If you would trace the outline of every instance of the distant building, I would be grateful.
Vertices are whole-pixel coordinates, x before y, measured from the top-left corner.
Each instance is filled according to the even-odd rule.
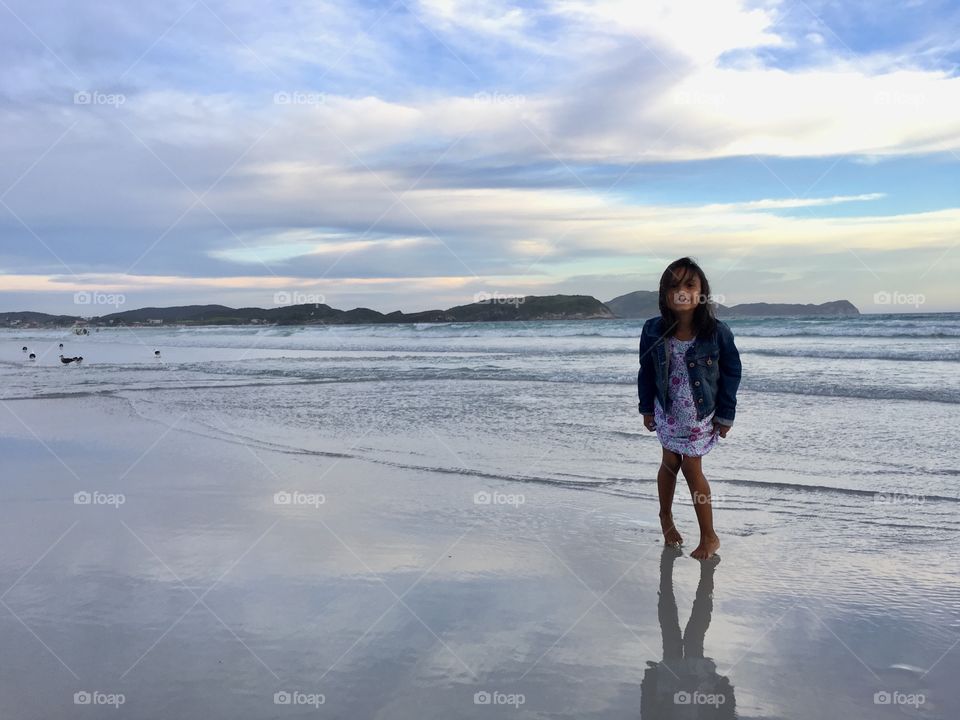
[[[163,320],[161,319],[147,319],[147,323],[151,325],[161,325],[163,324]]]

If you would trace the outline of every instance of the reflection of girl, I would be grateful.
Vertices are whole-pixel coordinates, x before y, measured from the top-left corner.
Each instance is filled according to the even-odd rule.
[[[674,594],[672,576],[674,561],[681,553],[677,548],[665,545],[661,558],[658,615],[663,641],[663,660],[658,663],[649,661],[641,685],[641,717],[650,720],[678,720],[688,718],[734,719],[736,715],[733,687],[728,678],[717,673],[714,661],[704,655],[705,635],[711,619],[715,568],[719,560],[701,563],[701,572],[691,614],[682,637]]]

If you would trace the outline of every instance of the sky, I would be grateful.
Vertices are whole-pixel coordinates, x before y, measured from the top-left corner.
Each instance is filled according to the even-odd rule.
[[[141,307],[204,303],[264,307],[317,300],[339,308],[416,311],[472,303],[478,295],[585,294],[604,300],[635,290],[654,290],[667,263],[687,254],[702,264],[718,302],[820,302],[847,299],[865,313],[960,311],[960,74],[960,2],[923,1],[566,0],[513,3],[490,0],[313,1],[181,0],[148,4],[101,0],[0,0],[0,311],[26,310],[91,315]]]

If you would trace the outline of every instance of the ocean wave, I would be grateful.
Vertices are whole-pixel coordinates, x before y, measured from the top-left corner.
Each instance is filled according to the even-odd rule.
[[[635,349],[644,320],[610,320],[550,321],[302,326],[228,326],[105,328],[88,336],[70,338],[73,344],[130,343],[190,348],[255,348],[264,350],[406,352],[495,351],[532,354],[546,350],[609,354]],[[810,345],[800,340],[809,338],[922,340],[953,341],[960,337],[960,312],[904,316],[876,315],[829,319],[783,318],[735,318],[726,320],[738,338],[797,338],[805,353]],[[64,330],[0,329],[0,340],[12,339],[28,343],[63,340]],[[924,347],[906,351],[890,351],[895,358],[911,359],[911,351],[919,359],[924,359]],[[810,356],[832,357],[843,350],[809,348]],[[883,359],[883,350],[863,348],[864,358]],[[958,359],[958,348],[945,348],[950,360]],[[760,352],[771,355],[783,350],[761,347]]]
[[[266,363],[252,360],[214,363],[209,362],[157,365],[143,364],[122,365],[94,364],[83,367],[83,374],[71,375],[68,387],[58,382],[55,391],[50,390],[48,378],[58,378],[63,371],[58,367],[32,368],[24,375],[30,382],[5,382],[5,399],[46,396],[51,392],[83,393],[87,387],[149,391],[176,390],[189,388],[303,385],[342,385],[374,383],[485,382],[528,384],[533,383],[565,384],[593,387],[608,385],[621,387],[625,397],[635,395],[636,371],[617,368],[531,366],[518,367],[487,362],[475,365],[410,364],[401,367],[363,363],[328,362],[298,359]],[[812,397],[910,401],[960,404],[960,388],[939,383],[935,374],[923,385],[904,386],[877,382],[855,385],[846,373],[834,378],[807,377],[793,372],[785,374],[775,368],[763,374],[753,370],[740,384],[741,391],[761,394],[780,393]]]
[[[929,327],[919,327],[911,331],[893,328],[886,329],[874,326],[861,328],[849,327],[829,327],[799,331],[789,328],[738,328],[730,325],[735,335],[747,337],[841,337],[874,338],[948,339],[960,337],[960,328],[943,328],[932,332]]]
[[[858,348],[845,349],[834,348],[803,347],[805,348],[753,348],[748,351],[741,351],[741,354],[759,355],[773,357],[795,357],[852,360],[898,360],[924,362],[960,362],[960,347],[954,349],[936,348],[890,348],[886,349]]]
[[[545,485],[573,490],[601,492],[636,497],[638,491],[644,496],[656,497],[656,480],[647,478],[590,476],[559,473],[552,475],[512,474],[493,469],[487,470],[470,467],[433,465],[387,458],[359,451],[355,445],[345,452],[314,449],[272,441],[194,421],[205,428],[204,434],[210,438],[284,454],[358,460],[408,470],[479,478],[510,483]],[[893,493],[840,486],[731,478],[718,478],[714,476],[710,482],[720,488],[728,486],[769,491],[782,499],[784,493],[792,493],[810,497],[804,503],[812,507],[818,506],[818,496],[835,495],[873,501],[880,495]],[[922,494],[925,508],[940,504],[951,507],[960,503],[960,497],[934,494]],[[149,417],[131,403],[135,412],[148,420],[162,422]],[[759,509],[757,503],[743,509]]]

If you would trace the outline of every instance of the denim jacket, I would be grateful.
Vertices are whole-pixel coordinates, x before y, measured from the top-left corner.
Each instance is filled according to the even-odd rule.
[[[713,411],[716,422],[731,427],[735,419],[736,395],[741,377],[741,363],[732,332],[724,322],[717,320],[717,329],[709,339],[696,338],[686,353],[687,368],[693,397],[697,409],[696,420],[701,420]],[[638,375],[639,413],[654,414],[654,400],[658,399],[664,411],[668,411],[671,398],[668,392],[670,358],[664,333],[662,317],[658,316],[645,321],[640,340],[640,368]]]

